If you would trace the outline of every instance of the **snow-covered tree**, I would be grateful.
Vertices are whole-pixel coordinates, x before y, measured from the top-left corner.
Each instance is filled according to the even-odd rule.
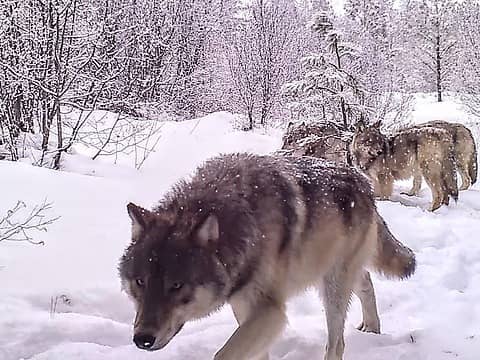
[[[354,73],[359,82],[363,84],[365,90],[364,108],[369,117],[375,119],[383,119],[387,118],[391,121],[400,121],[406,114],[410,108],[412,97],[405,93],[406,81],[406,73],[402,57],[407,55],[400,36],[402,30],[399,26],[399,13],[394,7],[393,1],[389,0],[356,1],[350,0],[345,2],[345,15],[339,23],[343,30],[344,37],[356,45],[357,55],[349,65],[350,72]]]
[[[458,33],[456,29],[455,15],[456,3],[450,0],[416,0],[408,2],[404,5],[403,12],[405,24],[405,39],[411,47],[411,69],[415,71],[417,83],[423,80],[426,91],[436,91],[438,102],[442,101],[444,91],[449,89],[455,73],[456,56],[459,49],[458,44]]]
[[[466,0],[458,5],[458,12],[459,26],[458,28],[459,40],[462,53],[457,59],[457,65],[459,69],[456,79],[458,82],[457,87],[458,91],[462,93],[464,102],[473,114],[480,116],[480,32],[477,30],[480,23],[480,3],[474,0]]]
[[[6,0],[0,4],[0,128],[3,142],[7,142],[13,160],[18,158],[16,141],[21,132],[34,131],[42,135],[42,156],[39,165],[58,167],[62,153],[70,148],[92,109],[99,108],[135,115],[138,102],[157,102],[166,110],[171,110],[188,117],[203,111],[212,111],[205,99],[215,99],[219,94],[211,94],[209,83],[215,73],[213,64],[207,62],[210,43],[219,35],[219,22],[229,1],[223,0],[186,1],[174,0],[159,1],[135,0],[94,0],[87,2],[75,0],[20,1]],[[83,111],[76,123],[70,125],[66,134],[61,107],[66,105],[77,107]],[[57,138],[52,143],[52,134]]]
[[[223,0],[173,0],[159,1],[137,0],[99,0],[99,5],[102,11],[97,12],[96,24],[104,24],[102,50],[106,61],[112,65],[112,72],[119,72],[115,79],[114,91],[105,91],[103,98],[110,100],[106,107],[122,109],[126,107],[133,108],[137,102],[155,102],[163,104],[165,110],[170,110],[186,117],[192,117],[206,110],[205,100],[213,98],[209,95],[210,87],[210,75],[208,59],[211,45],[219,35],[219,26],[230,2]]]
[[[54,129],[57,139],[57,149],[52,165],[58,168],[61,154],[64,149],[63,121],[60,108],[63,103],[83,100],[97,93],[102,81],[94,81],[89,89],[82,88],[85,79],[89,77],[87,66],[94,61],[96,53],[96,31],[85,31],[85,24],[78,14],[90,14],[90,5],[76,1],[51,0],[40,2],[6,0],[0,6],[1,11],[0,26],[6,30],[0,38],[0,87],[2,91],[2,103],[0,107],[2,123],[6,123],[11,137],[19,136],[10,124],[16,123],[17,129],[23,131],[39,131],[42,135],[42,154],[41,164],[50,150],[49,145],[51,134]],[[15,148],[14,140],[10,148]]]
[[[344,40],[343,35],[334,24],[332,11],[324,10],[315,14],[310,24],[311,29],[319,39],[317,52],[303,57],[301,61],[304,68],[304,73],[301,79],[284,84],[284,93],[298,104],[299,109],[308,116],[341,123],[345,129],[349,129],[355,121],[363,116],[365,92],[362,85],[358,80],[354,73],[349,71],[349,67],[357,56],[357,49],[350,43]]]
[[[386,81],[389,75],[392,52],[392,42],[390,29],[389,25],[392,11],[392,5],[390,0],[378,0],[358,2],[350,0],[345,3],[345,18],[342,22],[344,34],[348,38],[350,42],[356,44],[358,55],[355,59],[355,65],[357,74],[362,78],[362,82],[367,86],[370,92],[382,92],[388,86],[390,82]]]
[[[299,39],[298,31],[300,27],[300,19],[295,4],[287,0],[283,1],[255,0],[248,4],[237,8],[236,15],[230,23],[226,34],[224,51],[228,66],[229,80],[234,97],[230,100],[247,114],[250,130],[256,121],[264,125],[271,114],[274,107],[278,104],[280,92],[280,86],[295,70],[294,58],[298,57]]]

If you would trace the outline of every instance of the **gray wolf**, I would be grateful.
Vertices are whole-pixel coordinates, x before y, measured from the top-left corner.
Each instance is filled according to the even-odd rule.
[[[360,327],[363,331],[380,332],[380,326],[372,283],[367,268],[371,268],[389,277],[406,278],[415,271],[415,258],[413,252],[396,240],[377,211],[368,179],[353,168],[343,167],[311,157],[260,156],[247,154],[230,154],[213,158],[200,167],[191,180],[179,182],[152,211],[130,203],[127,207],[132,223],[132,242],[120,260],[119,271],[124,288],[136,305],[133,342],[141,349],[158,350],[166,346],[188,321],[205,317],[229,302],[238,323],[238,328],[215,356],[215,360],[254,359],[266,360],[272,343],[281,333],[286,323],[286,300],[312,286],[322,293],[327,318],[328,338],[325,360],[341,360],[344,352],[344,325],[347,309],[352,291],[360,297],[363,311],[363,322]]]
[[[471,132],[468,128],[461,124],[455,123],[451,123],[439,120],[436,120],[417,125],[411,128],[419,128],[430,127],[443,129],[449,132],[453,139],[454,147],[454,154],[456,167],[462,179],[462,185],[459,190],[466,190],[477,181],[477,154],[475,141]],[[413,187],[409,194],[414,195],[418,194],[421,186],[421,178],[416,177],[414,180]]]
[[[443,129],[431,127],[411,128],[404,129],[390,136],[383,134],[380,130],[381,122],[368,126],[362,123],[358,124],[352,143],[351,150],[354,163],[374,182],[375,195],[383,199],[389,198],[393,191],[394,180],[407,179],[412,176],[419,180],[423,176],[431,190],[433,199],[430,209],[432,211],[437,209],[443,204],[448,205],[450,196],[458,200],[458,190],[454,154],[453,139],[449,132]]]
[[[312,156],[336,162],[342,164],[347,164],[349,160],[349,146],[351,139],[351,134],[339,128],[336,124],[329,122],[308,123],[303,122],[299,124],[295,124],[290,122],[286,131],[283,137],[283,143],[282,148],[283,152],[289,154],[297,156]]]

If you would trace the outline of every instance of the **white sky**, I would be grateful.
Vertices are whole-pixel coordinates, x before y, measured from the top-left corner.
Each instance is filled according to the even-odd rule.
[[[335,11],[340,12],[340,13],[344,11],[343,10],[344,0],[330,0],[331,3]]]

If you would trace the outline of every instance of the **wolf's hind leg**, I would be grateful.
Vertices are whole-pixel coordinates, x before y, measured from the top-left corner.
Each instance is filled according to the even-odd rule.
[[[471,185],[471,179],[468,172],[468,165],[463,164],[459,165],[457,169],[460,174],[462,182],[462,184],[459,190],[467,190]]]
[[[445,194],[443,190],[441,185],[442,181],[440,177],[435,178],[429,174],[426,176],[424,175],[425,180],[431,191],[432,195],[432,203],[429,209],[429,211],[434,211],[440,207],[444,201],[444,196],[448,196],[449,195]]]
[[[324,278],[323,287],[323,301],[325,309],[327,321],[328,337],[326,349],[325,360],[342,360],[345,346],[344,337],[344,327],[346,314],[352,291],[353,283],[352,279],[345,270],[339,268]]]
[[[263,299],[252,307],[247,302],[239,301],[232,301],[232,307],[239,326],[223,347],[216,354],[214,360],[268,360],[268,351],[270,346],[285,327],[287,320],[285,312],[285,304],[282,302],[276,302],[271,299]]]
[[[361,303],[363,316],[363,320],[358,329],[365,332],[380,333],[380,322],[377,309],[376,303],[376,299],[373,285],[371,279],[369,271],[364,271],[357,285],[354,289],[354,293],[359,297]]]

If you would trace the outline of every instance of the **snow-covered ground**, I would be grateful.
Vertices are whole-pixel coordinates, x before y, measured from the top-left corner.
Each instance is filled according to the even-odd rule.
[[[79,156],[69,156],[63,168],[69,172],[56,172],[20,163],[0,162],[0,215],[21,199],[31,205],[46,199],[55,203],[50,215],[62,217],[44,233],[39,233],[35,239],[45,241],[45,246],[0,242],[0,360],[34,359],[39,360],[109,360],[162,359],[167,360],[209,359],[234,330],[235,321],[228,307],[207,319],[188,324],[165,349],[154,353],[141,352],[131,342],[132,305],[121,291],[117,271],[117,262],[129,241],[130,223],[124,206],[131,200],[145,206],[152,206],[176,180],[191,173],[203,160],[220,152],[243,151],[267,153],[279,147],[281,134],[277,131],[248,133],[232,130],[233,117],[225,113],[217,113],[198,120],[179,123],[166,123],[156,150],[139,172],[125,166],[113,166],[104,162],[91,162]],[[367,334],[356,331],[361,315],[358,300],[353,301],[346,327],[346,360],[436,360],[451,359],[480,360],[480,185],[461,193],[459,202],[434,213],[426,212],[430,197],[429,189],[423,189],[420,197],[410,198],[398,194],[410,184],[399,184],[393,201],[378,202],[378,206],[393,232],[400,240],[414,249],[417,255],[418,270],[412,278],[403,282],[391,281],[375,276],[374,280],[382,326],[382,335]],[[272,349],[272,360],[322,359],[326,338],[326,329],[323,309],[316,293],[310,292],[289,303],[289,327]],[[428,121],[428,114],[450,115],[447,120],[461,120],[453,105],[443,109],[421,102],[414,114],[416,122]]]

